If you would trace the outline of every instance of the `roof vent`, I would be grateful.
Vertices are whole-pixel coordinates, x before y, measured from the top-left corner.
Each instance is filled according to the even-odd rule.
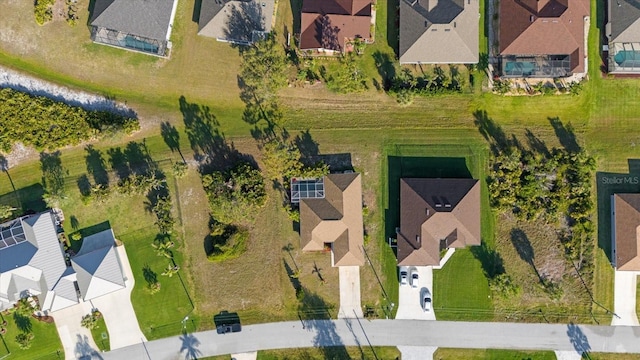
[[[430,211],[429,208],[426,208],[426,215],[429,216],[430,215]]]
[[[535,18],[533,15],[530,15],[530,22],[534,22]]]
[[[419,235],[416,235],[416,240],[419,244],[421,241],[421,239]]]
[[[447,28],[443,31],[448,32],[452,29]]]

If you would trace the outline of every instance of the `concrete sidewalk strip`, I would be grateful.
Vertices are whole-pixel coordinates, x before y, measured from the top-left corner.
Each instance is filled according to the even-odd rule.
[[[556,359],[559,360],[582,360],[582,354],[577,352],[578,351],[555,351]]]
[[[615,314],[612,319],[612,325],[621,326],[638,326],[639,324],[638,318],[636,312],[636,300],[637,280],[638,272],[630,271],[615,271],[614,296],[614,312]]]
[[[256,360],[258,352],[256,351],[252,351],[254,352],[241,353],[235,354],[231,354],[231,359],[234,360]]]
[[[397,346],[398,350],[401,352],[401,356],[402,360],[433,360],[433,356],[438,347],[418,346]]]

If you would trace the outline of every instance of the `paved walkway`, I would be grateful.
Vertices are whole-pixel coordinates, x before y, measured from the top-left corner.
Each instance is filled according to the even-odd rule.
[[[64,349],[66,360],[74,360],[81,358],[98,354],[98,348],[95,343],[89,330],[81,326],[82,317],[90,313],[92,309],[92,305],[88,302],[83,302],[51,313],[55,321],[56,327]]]
[[[360,283],[360,266],[339,266],[339,273],[340,295],[340,306],[338,314],[338,318],[352,318],[357,317],[362,318],[363,314],[361,302]]]
[[[420,346],[462,348],[485,348],[527,350],[574,351],[579,354],[585,351],[624,353],[640,353],[640,327],[614,326],[590,326],[584,325],[496,323],[405,320],[380,320],[340,319],[306,321],[304,329],[300,321],[274,323],[244,326],[241,332],[222,335],[217,334],[215,330],[172,337],[120,349],[102,354],[105,360],[133,360],[193,358],[271,349],[335,346]]]
[[[583,359],[581,354],[579,354],[575,351],[555,351],[556,359],[559,360],[581,360]]]
[[[411,275],[411,270],[415,268],[418,272],[419,278],[419,285],[416,289],[412,287],[410,278],[408,285],[399,285],[399,301],[398,308],[395,319],[433,320],[437,320],[433,308],[433,303],[438,300],[432,298],[432,306],[431,311],[425,312],[422,306],[422,294],[427,291],[433,293],[433,271],[431,266],[419,266],[415,267],[406,267],[409,279]]]
[[[613,316],[612,321],[612,325],[638,326],[639,324],[638,318],[636,312],[636,300],[637,280],[638,272],[628,271],[615,271],[614,294],[614,313],[618,316]]]
[[[109,332],[111,349],[113,350],[135,344],[138,344],[146,340],[141,330],[131,302],[131,294],[135,282],[131,267],[128,259],[124,245],[116,248],[122,267],[126,288],[114,292],[92,300],[93,304],[104,316],[105,322]]]
[[[231,354],[231,359],[234,360],[256,360],[257,358],[257,351],[255,351],[246,353]]]
[[[401,352],[401,356],[402,360],[433,360],[433,356],[438,347],[413,346],[398,346],[398,350]]]

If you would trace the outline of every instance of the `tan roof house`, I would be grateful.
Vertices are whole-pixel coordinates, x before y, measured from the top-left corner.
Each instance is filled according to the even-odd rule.
[[[640,271],[640,194],[614,194],[612,197],[612,229],[613,251],[613,260],[614,266],[617,270],[628,271]]]
[[[499,48],[503,75],[514,77],[541,77],[545,78],[570,76],[574,73],[586,73],[586,37],[588,33],[588,29],[585,24],[590,14],[589,0],[512,0],[509,1],[500,1],[499,10]]]
[[[299,203],[300,209],[300,225],[301,247],[303,251],[323,251],[326,246],[330,246],[332,253],[332,266],[360,266],[364,264],[363,243],[362,187],[360,173],[346,173],[344,174],[331,174],[324,177],[324,189],[322,195],[312,198],[302,198]]]
[[[479,0],[400,0],[399,52],[401,64],[456,64],[477,63],[479,59]]]
[[[349,51],[349,41],[359,38],[368,43],[371,39],[371,17],[372,11],[371,0],[303,0],[301,16],[300,50],[317,50],[333,52],[340,52]]]
[[[440,251],[449,248],[463,248],[470,245],[481,245],[480,198],[480,184],[478,180],[471,179],[401,178],[400,183],[400,227],[397,236],[397,250],[398,266],[436,266],[440,264]]]

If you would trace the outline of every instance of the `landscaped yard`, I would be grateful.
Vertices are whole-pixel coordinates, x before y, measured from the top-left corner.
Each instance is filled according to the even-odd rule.
[[[307,360],[334,359],[368,359],[391,360],[396,360],[400,358],[400,353],[396,347],[370,347],[365,346],[361,347],[340,347],[318,348],[290,349],[258,351],[258,360],[292,360],[303,359]]]
[[[504,359],[505,360],[521,360],[525,359],[530,360],[556,360],[555,352],[531,351],[500,350],[498,349],[462,349],[440,348],[435,353],[433,359],[436,360],[452,360],[456,359],[479,360]]]
[[[64,357],[64,352],[54,323],[47,323],[39,321],[33,318],[27,318],[31,321],[20,326],[29,328],[34,337],[28,350],[21,350],[15,339],[17,335],[22,333],[12,315],[7,313],[2,313],[0,316],[0,323],[7,320],[7,326],[3,326],[6,330],[5,334],[0,335],[0,358],[10,353],[8,359],[22,359],[27,360],[44,358],[45,359],[55,359]]]

